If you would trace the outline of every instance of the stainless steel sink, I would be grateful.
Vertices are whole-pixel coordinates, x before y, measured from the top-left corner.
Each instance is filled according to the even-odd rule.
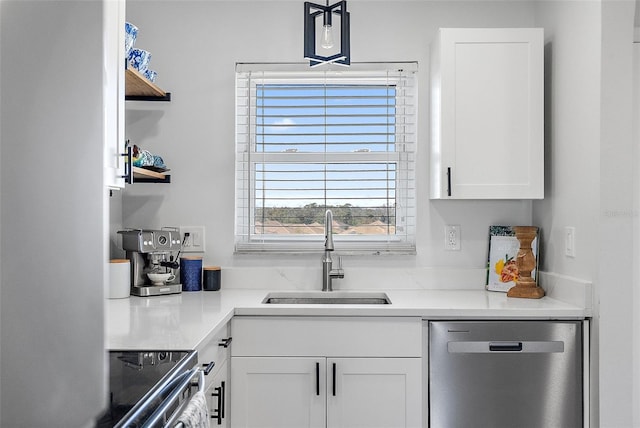
[[[265,304],[342,304],[365,305],[370,305],[391,304],[389,297],[384,292],[355,292],[334,291],[330,292],[275,292],[267,294],[262,303]]]

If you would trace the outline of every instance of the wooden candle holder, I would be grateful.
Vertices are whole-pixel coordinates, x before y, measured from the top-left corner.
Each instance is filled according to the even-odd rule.
[[[531,276],[531,272],[536,266],[536,260],[531,247],[532,241],[536,238],[537,228],[532,226],[514,226],[513,229],[519,242],[519,249],[516,258],[516,262],[518,269],[519,275],[515,286],[509,289],[507,293],[507,297],[526,298],[542,298],[545,294],[544,290],[538,286],[536,282]]]

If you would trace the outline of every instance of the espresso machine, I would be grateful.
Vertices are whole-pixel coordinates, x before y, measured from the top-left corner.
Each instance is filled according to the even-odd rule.
[[[126,258],[130,260],[131,272],[131,295],[138,296],[151,296],[181,293],[182,287],[176,274],[179,267],[179,263],[172,253],[179,252],[181,248],[180,233],[177,229],[148,230],[144,229],[134,229],[118,231],[122,236],[122,247],[126,252]],[[175,276],[173,280],[161,285],[154,285],[148,277],[148,273],[166,273],[171,273]]]

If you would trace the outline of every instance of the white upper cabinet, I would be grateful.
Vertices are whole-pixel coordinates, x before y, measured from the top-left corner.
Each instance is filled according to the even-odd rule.
[[[544,197],[544,104],[544,73],[543,28],[459,28],[455,29],[440,29],[437,40],[432,46],[431,95],[432,99],[431,176],[431,199],[540,199]]]
[[[103,22],[104,29],[103,48],[104,56],[103,85],[104,111],[103,115],[104,131],[104,180],[106,187],[116,189],[124,187],[125,163],[124,119],[125,85],[124,71],[125,57],[125,0],[112,0],[103,2],[104,11]]]

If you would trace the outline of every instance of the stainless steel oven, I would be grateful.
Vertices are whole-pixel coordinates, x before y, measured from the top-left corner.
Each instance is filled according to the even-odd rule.
[[[140,427],[163,427],[172,425],[197,389],[204,386],[204,374],[197,366],[197,351],[128,351],[109,351],[109,401],[107,410],[98,418],[96,428],[117,427],[135,428]]]

